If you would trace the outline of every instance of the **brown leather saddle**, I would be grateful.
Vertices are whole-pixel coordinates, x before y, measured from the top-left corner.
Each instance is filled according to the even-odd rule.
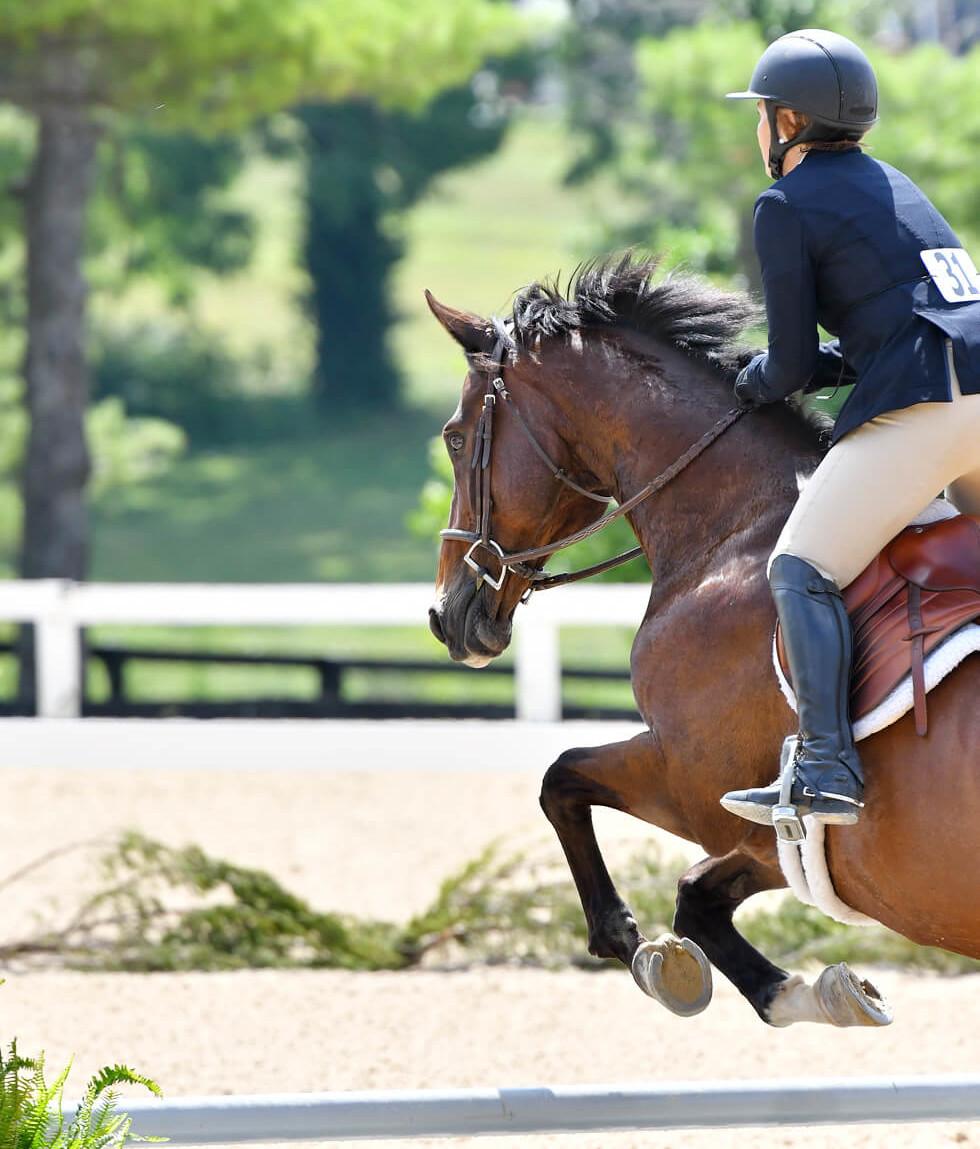
[[[842,594],[851,619],[854,641],[851,687],[851,716],[853,722],[869,713],[911,672],[916,730],[920,736],[927,732],[926,692],[923,667],[925,658],[955,631],[980,617],[980,517],[963,514],[931,524],[908,527],[893,539]],[[789,677],[780,631],[777,625],[777,652],[784,674]]]

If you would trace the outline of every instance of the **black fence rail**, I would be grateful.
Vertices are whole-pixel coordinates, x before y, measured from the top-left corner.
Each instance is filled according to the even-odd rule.
[[[514,702],[449,699],[445,701],[386,697],[381,689],[376,697],[351,699],[347,676],[354,672],[404,676],[407,687],[424,675],[474,675],[474,670],[447,661],[441,662],[334,657],[305,654],[211,652],[121,647],[100,644],[87,646],[87,656],[103,664],[109,686],[109,697],[102,701],[84,698],[82,716],[143,717],[175,716],[208,717],[438,718],[446,717],[504,719],[514,717]],[[221,700],[186,699],[132,700],[127,691],[127,669],[136,662],[206,665],[233,665],[312,669],[317,676],[320,691],[311,699],[262,697]],[[567,703],[563,705],[563,718],[619,719],[636,717],[635,708]],[[601,682],[627,682],[630,674],[625,670],[578,668],[563,668],[562,679]],[[478,675],[513,678],[511,667],[491,665],[480,670]]]

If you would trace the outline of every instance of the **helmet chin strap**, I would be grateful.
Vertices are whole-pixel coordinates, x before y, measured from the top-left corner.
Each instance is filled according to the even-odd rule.
[[[777,102],[766,99],[765,104],[770,131],[770,141],[768,161],[769,174],[775,181],[783,176],[783,164],[785,156],[791,148],[799,144],[820,138],[826,138],[826,128],[813,118],[799,133],[789,139],[780,139],[777,126]]]

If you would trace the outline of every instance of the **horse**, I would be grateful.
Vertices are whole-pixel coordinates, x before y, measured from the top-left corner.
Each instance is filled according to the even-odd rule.
[[[540,805],[557,834],[582,902],[591,954],[623,962],[643,990],[683,1017],[700,1012],[711,998],[711,966],[730,980],[765,1022],[779,1027],[803,1020],[840,1025],[887,1025],[891,1011],[874,986],[842,964],[826,968],[813,984],[774,965],[736,931],[732,914],[748,897],[786,886],[773,829],[736,818],[718,804],[725,791],[771,782],[782,741],[796,730],[795,718],[777,686],[770,661],[775,616],[765,564],[805,477],[826,451],[828,420],[807,411],[798,397],[744,413],[733,406],[731,381],[748,354],[739,341],[755,310],[747,295],[719,290],[687,274],[658,272],[658,260],[629,255],[582,265],[563,290],[555,279],[532,284],[517,295],[507,322],[456,310],[426,294],[433,315],[462,348],[469,366],[458,405],[442,432],[455,475],[449,525],[443,533],[429,626],[453,660],[478,668],[500,655],[510,642],[515,609],[540,585],[555,585],[541,568],[548,553],[597,529],[598,503],[619,502],[652,570],[649,602],[631,650],[631,681],[644,731],[625,741],[564,751],[544,772]],[[980,958],[975,827],[980,813],[980,657],[973,655],[930,693],[930,732],[920,738],[909,715],[861,742],[867,805],[855,827],[826,827],[826,860],[833,887],[846,905],[920,944]],[[616,808],[700,846],[708,855],[679,878],[672,934],[647,940],[608,873],[593,830],[592,806]]]

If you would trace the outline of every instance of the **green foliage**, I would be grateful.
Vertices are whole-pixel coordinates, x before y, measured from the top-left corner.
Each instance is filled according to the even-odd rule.
[[[179,427],[160,419],[150,418],[128,418],[122,400],[118,398],[108,398],[88,409],[86,417],[86,431],[93,457],[91,489],[95,497],[104,496],[112,490],[130,482],[151,480],[167,471],[174,461],[186,448],[186,437]]]
[[[125,1084],[142,1085],[158,1097],[162,1093],[154,1081],[123,1065],[105,1066],[90,1079],[71,1121],[66,1124],[62,1113],[64,1086],[71,1068],[70,1064],[49,1084],[45,1078],[44,1054],[31,1058],[19,1055],[15,1039],[6,1055],[0,1052],[0,1145],[7,1149],[119,1149],[131,1141],[158,1141],[162,1138],[139,1136],[131,1133],[131,1118],[117,1110],[118,1095],[117,1086]]]
[[[620,136],[627,122],[634,120],[638,85],[634,55],[635,45],[640,39],[662,37],[678,25],[697,24],[711,7],[711,0],[660,0],[656,3],[639,0],[571,0],[563,37],[557,56],[567,88],[566,109],[578,153],[564,176],[570,184],[579,184],[614,162],[620,148]]]
[[[436,540],[439,531],[447,524],[453,486],[453,470],[441,436],[434,436],[428,443],[427,451],[430,473],[420,492],[418,505],[406,518],[406,527],[418,537]]]
[[[503,856],[498,842],[444,881],[430,907],[403,925],[314,910],[265,872],[209,857],[198,847],[172,848],[131,831],[101,858],[102,888],[76,911],[68,928],[4,946],[0,958],[40,956],[88,969],[167,970],[290,967],[398,970],[426,963],[519,962],[551,967],[572,963],[594,968],[605,964],[587,956],[584,921],[575,888],[563,863],[525,853]],[[978,971],[979,962],[916,946],[881,927],[855,931],[789,899],[774,913],[745,914],[742,923],[748,938],[778,962],[862,960],[914,966],[945,973]],[[651,937],[671,927],[678,874],[687,867],[648,848],[616,863],[617,878],[645,932]]]
[[[342,915],[316,912],[266,873],[209,857],[196,846],[175,850],[137,834],[128,834],[102,862],[106,888],[88,903],[71,945],[76,964],[128,970],[210,969],[301,965],[348,968],[389,968],[398,962],[377,924],[369,922],[363,930],[354,930]],[[193,894],[201,903],[174,910],[164,899],[165,890],[181,890]],[[96,936],[102,920],[114,922],[118,931],[109,946]]]
[[[94,194],[88,216],[87,239],[90,273],[95,288],[117,296],[137,278],[153,277],[173,304],[185,304],[193,294],[194,268],[205,268],[221,277],[246,267],[254,253],[256,226],[253,216],[230,204],[222,194],[241,173],[247,155],[243,137],[222,136],[203,141],[187,132],[158,133],[122,119],[116,132],[106,134],[100,144]]]
[[[98,398],[115,397],[122,400],[128,412],[135,417],[163,420],[182,428],[195,447],[274,440],[308,425],[308,414],[300,397],[269,395],[250,393],[252,381],[261,379],[268,366],[261,350],[246,358],[232,356],[221,337],[192,323],[178,324],[163,319],[126,328],[103,326],[97,334],[92,353],[93,394]]]
[[[965,245],[975,249],[980,240],[980,202],[976,169],[957,161],[957,155],[969,154],[980,142],[980,99],[974,79],[980,66],[980,43],[964,56],[954,56],[938,45],[924,44],[912,51],[895,56],[869,51],[879,77],[881,118],[869,137],[874,155],[901,168],[923,188],[959,234]]]
[[[235,128],[304,97],[337,100],[357,93],[384,103],[420,106],[440,89],[469,77],[487,51],[507,48],[517,37],[521,21],[508,7],[479,0],[416,0],[410,5],[394,0],[281,0],[271,4],[263,0],[131,0],[124,4],[95,0],[5,0],[0,47],[8,73],[0,91],[8,90],[14,98],[38,85],[45,73],[37,64],[56,42],[60,53],[73,54],[90,99],[104,106],[136,110],[161,127]]]
[[[23,186],[35,142],[35,130],[31,116],[12,106],[0,104],[0,242],[10,233],[16,233],[22,222],[22,206],[17,196],[9,194]],[[6,315],[10,303],[4,296],[0,301],[0,315]],[[7,267],[0,264],[0,272],[6,273]],[[0,274],[0,282],[5,277]]]
[[[722,97],[725,92],[742,88],[765,42],[750,24],[727,27],[723,37],[710,24],[674,32],[662,40],[646,40],[637,47],[637,68],[643,83],[640,101],[646,128],[623,146],[622,176],[632,188],[643,185],[650,207],[646,219],[638,222],[640,233],[654,250],[669,252],[670,263],[684,257],[695,270],[729,276],[740,270],[749,283],[756,280],[754,251],[751,242],[752,203],[765,181],[751,122]]]

